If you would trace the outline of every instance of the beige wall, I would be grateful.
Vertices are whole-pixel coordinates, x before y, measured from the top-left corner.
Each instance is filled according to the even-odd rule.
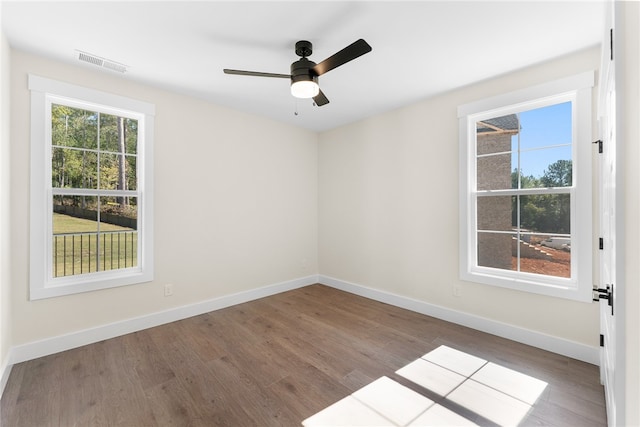
[[[53,62],[13,50],[11,60],[11,121],[12,127],[11,156],[11,237],[13,346],[123,320],[318,273],[317,260],[317,137],[314,133],[220,107],[194,99],[134,83],[110,74]],[[149,102],[156,105],[155,154],[155,282],[31,302],[28,298],[29,127],[30,123],[29,92],[27,88],[27,72]],[[174,284],[174,296],[163,297],[163,286],[166,282]]]
[[[2,388],[1,380],[2,369],[8,362],[8,355],[11,344],[11,314],[10,291],[10,260],[9,256],[10,250],[10,222],[9,201],[10,177],[9,173],[10,167],[10,131],[9,120],[10,114],[9,97],[4,94],[9,94],[10,80],[10,72],[9,68],[10,58],[10,49],[5,36],[0,27],[0,93],[4,95],[0,98],[0,395]]]
[[[323,275],[411,298],[591,346],[598,346],[598,306],[466,282],[459,281],[458,218],[458,130],[457,109],[459,105],[589,70],[599,68],[600,50],[595,49],[473,85],[391,112],[321,134],[319,142],[319,266]],[[461,297],[453,297],[453,286],[460,286]]]

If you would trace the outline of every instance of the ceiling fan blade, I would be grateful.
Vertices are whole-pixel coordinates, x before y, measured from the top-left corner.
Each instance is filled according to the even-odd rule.
[[[314,103],[315,101],[316,106],[322,106],[328,104],[329,102],[328,98],[326,97],[324,93],[320,90],[318,94],[314,98],[313,96]]]
[[[229,74],[249,76],[267,77],[282,78],[286,78],[290,80],[291,76],[287,74],[281,74],[273,73],[259,72],[249,71],[230,69],[224,69],[224,74]]]
[[[372,50],[371,46],[363,39],[359,39],[350,45],[314,66],[312,70],[319,76],[337,67],[342,65],[367,53]]]

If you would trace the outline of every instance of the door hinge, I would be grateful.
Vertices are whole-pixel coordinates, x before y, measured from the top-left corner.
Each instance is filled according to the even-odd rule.
[[[602,154],[603,152],[603,141],[601,140],[596,140],[598,141],[594,141],[593,144],[598,144],[598,150],[599,154]]]
[[[604,347],[604,335],[602,334],[600,334],[600,347]]]
[[[603,238],[599,238],[599,249],[601,250],[605,249],[604,248]]]
[[[614,57],[614,51],[613,34],[613,30],[611,27],[610,32],[610,60],[613,61]]]

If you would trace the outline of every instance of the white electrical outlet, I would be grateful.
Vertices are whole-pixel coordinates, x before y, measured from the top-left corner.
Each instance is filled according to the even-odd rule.
[[[164,289],[164,295],[165,297],[173,295],[173,285],[171,284],[165,284]]]
[[[461,295],[461,287],[457,285],[456,284],[453,288],[453,295],[457,297],[460,297]]]

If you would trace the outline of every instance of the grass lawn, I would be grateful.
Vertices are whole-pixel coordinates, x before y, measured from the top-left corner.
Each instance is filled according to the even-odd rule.
[[[53,241],[53,276],[58,277],[125,268],[137,266],[137,246],[138,234],[136,230],[106,223],[100,223],[100,233],[98,233],[98,222],[55,213],[53,219],[53,228],[54,232]]]
[[[53,215],[53,233],[56,234],[72,233],[91,232],[97,232],[97,221],[88,220],[63,214],[55,213]],[[100,225],[100,231],[132,231],[132,229],[102,222]]]

